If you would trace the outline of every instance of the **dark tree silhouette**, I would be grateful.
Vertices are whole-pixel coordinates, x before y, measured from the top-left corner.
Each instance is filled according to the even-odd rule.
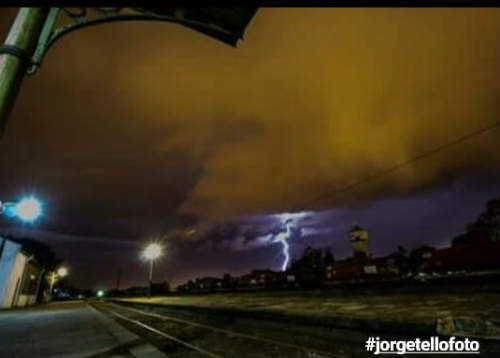
[[[468,225],[465,233],[454,238],[453,241],[453,246],[462,245],[468,245],[472,244],[479,239],[485,239],[493,242],[498,240],[500,237],[500,198],[496,198],[488,201],[486,204],[486,209],[479,216],[476,221]]]
[[[328,249],[325,254],[324,259],[324,264],[327,265],[332,263],[336,261],[335,260],[334,256],[330,250]]]

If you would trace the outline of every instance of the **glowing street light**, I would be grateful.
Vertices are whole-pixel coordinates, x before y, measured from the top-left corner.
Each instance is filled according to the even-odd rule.
[[[9,217],[16,217],[25,222],[32,222],[42,215],[42,206],[39,200],[32,196],[21,199],[18,203],[9,202],[3,203],[0,202],[0,214],[4,214]]]
[[[22,200],[15,205],[14,209],[17,217],[24,221],[30,222],[33,221],[40,216],[42,211],[41,209],[41,205],[39,201],[33,197],[29,197]]]
[[[98,290],[97,293],[97,297],[101,298],[102,297],[104,296],[104,291],[102,290]]]
[[[68,270],[66,267],[62,266],[55,271],[53,271],[49,272],[47,278],[49,282],[49,287],[50,297],[52,300],[52,297],[53,287],[56,282],[68,275]]]
[[[66,276],[67,276],[68,272],[67,268],[65,267],[60,267],[57,271],[57,275],[62,278]]]
[[[146,246],[142,253],[142,258],[149,261],[150,262],[149,281],[149,287],[148,294],[151,298],[152,292],[152,287],[153,273],[154,261],[160,257],[163,253],[163,248],[160,244],[156,243],[150,243],[150,244]]]
[[[162,255],[162,246],[156,243],[150,243],[144,250],[142,254],[145,259],[150,260],[154,260],[158,258]]]

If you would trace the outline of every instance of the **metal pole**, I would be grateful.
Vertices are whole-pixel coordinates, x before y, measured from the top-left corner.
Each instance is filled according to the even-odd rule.
[[[120,268],[119,267],[117,275],[116,290],[119,291],[120,287],[121,276],[122,274],[122,269]]]
[[[150,261],[149,284],[149,287],[148,294],[150,298],[152,295],[152,287],[153,273],[154,261],[152,258]]]
[[[44,268],[40,271],[39,276],[37,282],[36,293],[36,297],[35,302],[38,303],[39,303],[40,297],[40,291],[43,278],[45,274],[45,268]],[[42,298],[43,300],[43,297]]]
[[[50,275],[49,292],[49,301],[52,301],[52,295],[53,287],[55,282],[56,276],[55,272],[51,272]]]
[[[29,61],[35,49],[40,34],[48,13],[49,8],[20,8],[5,41],[4,46],[2,46],[0,56],[0,138],[2,137],[8,118],[12,109],[22,81],[25,75]]]

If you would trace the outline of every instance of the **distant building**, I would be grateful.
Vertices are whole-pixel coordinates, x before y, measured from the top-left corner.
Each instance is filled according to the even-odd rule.
[[[420,248],[417,252],[418,260],[417,272],[440,272],[459,271],[463,270],[470,271],[476,271],[500,268],[500,262],[498,259],[500,255],[500,241],[489,240],[483,236],[478,235],[468,243],[460,244],[450,247],[441,249],[437,249],[426,247]]]
[[[170,293],[170,284],[166,281],[162,281],[164,282],[154,283],[153,283],[151,287],[152,293],[154,295],[165,295],[169,293]]]
[[[409,280],[413,277],[424,277],[428,274],[435,276],[445,273],[450,274],[454,272],[473,273],[492,270],[497,271],[500,267],[500,241],[497,234],[491,231],[496,228],[494,220],[498,220],[498,201],[491,205],[493,214],[480,220],[475,229],[454,239],[451,247],[438,249],[428,246],[423,246],[413,249],[408,255],[406,249],[400,246],[391,254],[381,257],[371,257],[368,232],[356,224],[349,232],[349,241],[354,255],[345,259],[336,261],[330,249],[307,247],[299,259],[293,259],[290,266],[286,271],[256,270],[239,277],[231,277],[228,273],[222,278],[207,277],[189,281],[178,287],[179,292],[202,292],[260,290],[282,288],[316,288],[343,283]]]
[[[359,226],[360,225],[356,225],[349,231],[350,243],[351,247],[354,252],[354,257],[370,257],[368,232],[364,229]]]
[[[195,281],[195,288],[200,291],[212,291],[217,289],[221,289],[223,284],[223,280],[219,278],[213,277],[205,277],[201,278],[197,278]]]
[[[334,262],[326,266],[326,282],[345,281],[359,280],[363,277],[364,273],[364,264],[358,260],[352,258]]]
[[[287,280],[288,283],[296,281],[299,286],[305,287],[309,287],[321,285],[323,283],[325,274],[325,266],[333,262],[334,260],[333,256],[329,250],[327,249],[307,247],[304,251],[301,258],[297,260],[293,260],[289,272],[294,275],[294,281]]]
[[[27,306],[36,303],[38,291],[42,275],[40,267],[32,256],[22,250],[22,245],[0,237],[0,308],[6,308]]]
[[[195,291],[196,287],[195,282],[194,284],[193,280],[189,280],[185,283],[177,286],[177,291],[182,292],[191,292]]]
[[[223,289],[226,290],[230,290],[235,288],[237,284],[237,278],[231,276],[231,275],[227,273],[223,275],[222,284]]]
[[[282,272],[276,272],[271,270],[265,269],[267,270],[254,270],[250,273],[240,277],[237,284],[239,288],[254,288],[275,287],[279,286],[283,283],[286,274]]]
[[[408,272],[408,259],[402,254],[397,252],[384,257],[372,258],[369,249],[369,241],[367,231],[356,224],[349,232],[350,242],[353,253],[352,257],[342,260],[328,263],[325,268],[325,283],[328,284],[340,281],[354,281],[370,279],[382,279],[399,278]]]
[[[408,259],[400,253],[396,252],[387,256],[375,258],[368,258],[364,266],[364,271],[365,275],[370,276],[375,276],[383,278],[395,278],[400,277],[407,273],[408,269]]]
[[[146,296],[148,293],[148,287],[136,286],[132,286],[134,287],[130,287],[122,291],[124,296]]]

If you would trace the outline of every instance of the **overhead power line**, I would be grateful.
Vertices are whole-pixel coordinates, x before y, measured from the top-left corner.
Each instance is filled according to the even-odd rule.
[[[342,193],[350,190],[358,186],[396,171],[405,166],[438,153],[460,143],[461,143],[497,127],[500,125],[500,121],[495,122],[490,124],[489,125],[468,133],[451,141],[426,151],[416,156],[401,162],[390,167],[368,176],[361,179],[344,187],[327,192],[317,197],[300,208],[299,210],[311,205],[318,203]]]

